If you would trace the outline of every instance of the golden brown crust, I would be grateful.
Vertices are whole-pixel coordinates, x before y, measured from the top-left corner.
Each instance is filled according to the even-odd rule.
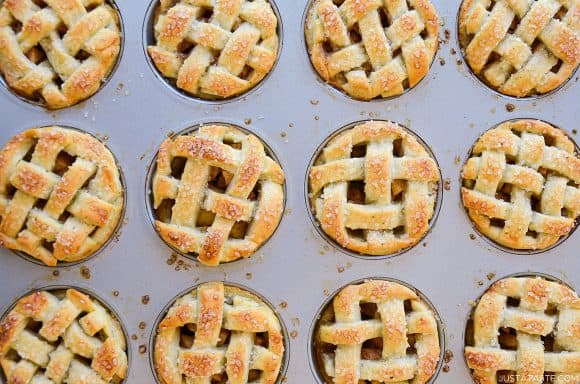
[[[578,11],[580,7],[580,0],[563,1],[559,0],[551,0],[528,2],[517,2],[473,0],[464,0],[461,6],[459,17],[459,40],[468,64],[476,75],[492,88],[504,94],[519,97],[527,97],[552,91],[568,80],[580,63],[580,27]]]
[[[283,361],[285,348],[280,322],[270,307],[256,296],[242,289],[225,285],[221,282],[212,282],[200,285],[189,293],[177,299],[159,325],[154,348],[154,364],[158,379],[165,384],[181,384],[185,378],[192,380],[222,380],[214,382],[247,384],[250,370],[259,371],[260,382],[271,384],[277,382]],[[266,340],[260,340],[261,334],[267,333],[267,348],[260,345]],[[185,336],[180,329],[193,330]],[[184,345],[183,338],[189,339],[189,345]]]
[[[41,7],[34,2],[26,0],[6,0],[0,6],[0,13],[4,16],[0,20],[0,70],[10,87],[17,93],[27,99],[40,102],[48,108],[53,109],[68,107],[88,98],[98,91],[102,84],[113,68],[119,56],[121,41],[119,16],[116,10],[101,0],[94,9],[87,11],[82,1],[51,2],[51,6],[45,4]],[[17,24],[21,25],[21,32],[14,29]],[[67,31],[60,31],[62,25]]]
[[[125,337],[117,321],[108,311],[92,298],[73,289],[68,289],[66,293],[59,291],[42,291],[36,292],[19,300],[9,314],[0,321],[0,360],[3,373],[9,383],[29,383],[33,374],[36,382],[61,383],[66,376],[66,382],[72,384],[95,383],[117,383],[126,377],[127,367],[126,342]],[[94,326],[91,332],[84,328],[87,321],[92,322]],[[42,325],[38,332],[34,331],[37,322]]]
[[[215,266],[223,262],[227,262],[250,256],[272,235],[281,219],[284,205],[284,173],[278,164],[266,154],[264,147],[257,137],[229,126],[209,125],[200,128],[191,134],[178,136],[164,141],[159,150],[157,158],[157,166],[152,182],[153,205],[156,210],[163,206],[165,200],[175,203],[165,219],[157,210],[156,229],[164,241],[184,253],[195,253],[203,264]],[[186,162],[181,175],[173,175],[171,163],[180,158]],[[241,225],[246,226],[240,235],[233,235]],[[215,186],[221,181],[223,185]]]
[[[408,382],[424,384],[435,374],[441,353],[437,322],[433,313],[412,290],[398,283],[380,280],[368,280],[363,283],[344,287],[334,298],[331,306],[325,309],[315,332],[316,343],[315,354],[325,383]],[[368,313],[369,304],[376,305],[376,313]],[[407,353],[409,346],[414,347],[415,353]],[[406,314],[406,304],[411,307]]]
[[[417,0],[390,2],[384,2],[376,0],[313,0],[309,9],[305,25],[305,34],[312,65],[324,81],[357,99],[368,100],[380,97],[389,97],[397,95],[414,86],[426,76],[438,48],[439,19],[436,10],[428,0]]]
[[[343,132],[329,142],[311,169],[309,177],[309,190],[311,207],[324,232],[344,248],[367,255],[382,255],[394,253],[417,244],[430,228],[430,222],[434,213],[436,192],[440,176],[436,162],[414,136],[398,125],[390,122],[368,121]],[[351,196],[350,185],[361,180],[364,184],[364,192],[360,191],[361,197]],[[366,147],[365,157],[351,157],[353,148]],[[363,230],[362,238],[351,235],[348,230]]]
[[[575,292],[560,283],[549,281],[539,277],[510,277],[496,282],[481,298],[472,315],[473,327],[473,341],[466,345],[465,350],[466,361],[476,381],[488,384],[496,384],[502,381],[498,371],[511,371],[513,383],[527,383],[531,379],[540,380],[546,372],[559,383],[566,377],[574,382],[580,376],[580,336],[577,331],[580,326],[580,300]],[[510,344],[515,342],[516,350],[505,347],[506,339],[501,330],[509,329],[514,332]],[[508,304],[508,300],[516,300],[518,305]]]
[[[268,0],[230,0],[215,2],[194,2],[182,1],[161,3],[157,11],[155,26],[155,45],[148,46],[148,52],[154,64],[161,74],[180,89],[194,96],[205,99],[225,99],[245,93],[254,87],[272,70],[278,53],[279,43],[277,32],[278,20]]]
[[[461,192],[463,204],[477,229],[486,236],[501,245],[518,250],[532,250],[548,248],[572,231],[580,214],[580,159],[575,152],[574,144],[563,131],[544,122],[533,120],[521,119],[506,122],[484,133],[474,145],[471,157],[466,162],[462,170],[463,186]]]
[[[54,126],[27,130],[11,138],[0,151],[0,245],[29,255],[51,266],[64,262],[81,260],[95,253],[110,239],[118,225],[124,205],[124,195],[117,164],[108,149],[93,136],[71,129]]]

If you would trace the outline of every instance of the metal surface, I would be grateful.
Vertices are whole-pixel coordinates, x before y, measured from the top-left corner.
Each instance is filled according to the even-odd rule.
[[[135,1],[118,3],[124,21],[125,41],[123,58],[107,86],[91,99],[72,108],[51,113],[22,101],[5,89],[0,89],[0,140],[2,144],[19,131],[35,126],[58,124],[77,127],[103,138],[122,166],[128,188],[125,222],[115,240],[95,257],[79,265],[58,269],[59,276],[53,275],[55,269],[33,264],[9,251],[0,250],[0,308],[4,308],[25,291],[42,285],[71,284],[89,288],[116,309],[129,334],[137,337],[129,342],[133,355],[128,384],[153,383],[147,350],[152,325],[163,308],[176,294],[201,281],[223,280],[248,286],[276,305],[291,336],[287,383],[316,383],[308,362],[309,327],[326,296],[348,282],[373,275],[399,279],[414,286],[430,299],[444,322],[447,349],[453,353],[448,372],[442,371],[435,383],[471,383],[462,355],[465,323],[471,308],[467,302],[477,299],[494,279],[516,272],[536,271],[548,273],[578,288],[580,230],[549,252],[522,256],[499,250],[477,235],[461,206],[458,187],[460,168],[473,143],[482,132],[504,120],[521,117],[540,118],[566,130],[576,141],[579,117],[577,75],[559,91],[546,97],[521,101],[500,96],[485,87],[468,72],[455,39],[456,16],[459,2],[433,0],[445,25],[441,29],[442,44],[428,77],[416,88],[395,99],[368,103],[355,101],[320,82],[310,66],[302,36],[303,11],[307,1],[277,1],[284,25],[284,41],[280,59],[272,75],[247,97],[225,103],[201,103],[181,96],[155,76],[143,53],[142,28],[149,3]],[[275,235],[253,258],[214,268],[206,268],[185,258],[171,256],[172,252],[155,233],[149,220],[144,196],[147,169],[155,152],[165,136],[201,122],[224,120],[258,133],[274,150],[286,173],[287,202],[285,215]],[[386,119],[401,123],[419,135],[433,151],[450,189],[443,191],[441,210],[433,229],[417,247],[390,259],[360,259],[331,248],[315,229],[308,216],[303,189],[306,170],[313,153],[329,134],[349,123],[369,118]]]

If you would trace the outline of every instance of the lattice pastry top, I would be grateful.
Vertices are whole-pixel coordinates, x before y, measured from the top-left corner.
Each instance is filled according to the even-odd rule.
[[[482,384],[517,383],[555,383],[559,384],[580,382],[580,301],[576,293],[564,285],[541,278],[513,277],[497,281],[481,298],[472,316],[472,329],[468,328],[467,343],[465,350],[466,361],[473,374],[475,381]]]
[[[25,253],[52,267],[60,262],[72,262],[86,258],[101,248],[112,236],[120,220],[124,204],[124,194],[119,172],[115,159],[108,149],[94,137],[76,130],[52,126],[28,130],[13,137],[0,152],[0,245]]]
[[[176,301],[158,326],[154,350],[154,365],[159,380],[164,384],[192,383],[238,384],[257,383],[272,384],[277,383],[284,357],[284,339],[279,320],[270,307],[259,298],[245,290],[230,286],[226,286],[221,282],[204,283]]]
[[[459,17],[459,40],[468,64],[474,73],[492,88],[507,95],[523,97],[546,93],[563,84],[573,73],[580,63],[580,0],[533,0],[529,1],[501,0],[463,0]]]
[[[0,6],[0,70],[9,85],[15,92],[32,101],[39,102],[52,109],[67,107],[86,99],[97,92],[117,61],[119,55],[121,42],[120,19],[117,11],[103,0],[46,0],[42,1],[30,0],[4,0]]]
[[[208,99],[223,99],[239,95],[249,90],[259,83],[272,69],[279,50],[278,19],[268,0],[230,0],[226,1],[208,0],[183,0],[179,1],[161,0],[156,14],[155,27],[155,45],[148,46],[148,52],[157,69],[180,89],[199,98]]]
[[[115,317],[95,300],[88,296],[73,289],[65,291],[39,291],[19,300],[14,308],[0,323],[0,364],[8,384],[46,384],[50,383],[89,384],[121,383],[126,377],[128,366],[126,351],[126,340],[122,329]]]
[[[425,384],[436,372],[441,352],[437,322],[433,313],[425,303],[412,290],[398,283],[380,280],[370,280],[363,283],[345,287],[334,298],[332,302],[322,313],[315,332],[314,348],[318,367],[326,384],[398,383]]]
[[[576,152],[574,144],[563,131],[544,122],[533,120],[515,120],[505,122],[483,134],[473,147],[471,156],[464,165],[462,173],[463,185],[461,192],[463,203],[472,221],[480,232],[501,245],[518,250],[529,250],[544,249],[552,245],[572,231],[580,214],[580,158]]]
[[[212,266],[250,256],[272,235],[280,222],[284,206],[284,174],[280,166],[267,154],[261,141],[254,135],[245,133],[231,126],[209,125],[202,127],[190,134],[166,139],[161,146],[157,158],[157,165],[152,182],[152,191],[157,230],[165,242],[184,253],[196,253],[201,263]]]
[[[312,64],[322,79],[353,97],[358,99],[367,100],[379,97],[388,97],[401,94],[407,89],[414,87],[428,72],[438,47],[439,18],[435,9],[428,0],[314,0],[309,10],[305,27],[306,40]]]
[[[342,132],[328,143],[311,169],[309,179],[311,207],[324,232],[340,245],[352,251],[370,255],[381,255],[393,253],[414,245],[421,240],[428,230],[433,216],[440,173],[436,162],[414,136],[395,123],[379,121],[368,121]]]

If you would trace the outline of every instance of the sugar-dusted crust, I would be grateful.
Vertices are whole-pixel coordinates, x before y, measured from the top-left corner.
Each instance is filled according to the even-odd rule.
[[[157,167],[152,181],[153,205],[157,210],[165,200],[175,201],[168,219],[157,218],[156,227],[163,240],[183,253],[195,253],[203,264],[216,265],[252,255],[273,233],[280,222],[284,206],[284,174],[280,166],[266,154],[263,144],[257,137],[229,126],[207,125],[200,128],[191,134],[166,139],[161,145],[157,158]],[[212,186],[213,174],[220,172],[227,180],[227,185],[222,192]],[[181,175],[172,175],[172,163],[176,158],[185,159],[186,163]],[[235,224],[248,223],[243,238],[232,238]],[[205,224],[200,224],[202,217],[210,216]],[[257,186],[259,190],[258,195],[250,199]]]
[[[390,254],[415,245],[428,232],[434,212],[437,186],[440,176],[436,162],[414,136],[393,122],[369,121],[342,132],[328,143],[310,171],[309,178],[309,188],[311,207],[324,232],[340,245],[352,251],[370,255],[381,255]],[[349,195],[349,182],[364,181],[365,201],[351,201]],[[354,147],[366,145],[365,157],[350,158]],[[364,231],[363,238],[351,236],[347,229]],[[403,154],[395,154],[395,141],[400,142]],[[401,200],[393,201],[394,195],[403,196]],[[404,232],[395,234],[395,228],[402,228]]]
[[[185,378],[189,380],[208,380],[212,378],[215,382],[247,384],[250,371],[259,371],[259,383],[275,384],[278,380],[284,356],[284,340],[279,320],[270,307],[254,295],[240,288],[225,285],[221,282],[204,283],[177,300],[159,324],[155,338],[154,363],[158,379],[164,384],[181,384]],[[191,348],[180,346],[181,327],[195,327]],[[257,344],[257,334],[266,334],[268,348]]]
[[[461,190],[463,204],[476,227],[483,234],[501,245],[518,250],[535,250],[550,247],[573,230],[580,212],[580,159],[574,148],[574,144],[563,131],[544,122],[535,120],[521,119],[505,122],[486,132],[479,138],[462,170],[463,186]],[[503,220],[503,228],[492,220]]]
[[[434,315],[426,304],[410,289],[398,283],[380,280],[369,280],[360,284],[350,285],[342,289],[323,312],[315,330],[315,351],[318,367],[326,384],[342,383],[408,382],[418,384],[423,384],[429,381],[436,372],[441,353],[437,322]],[[370,304],[377,305],[373,318],[363,319],[361,307]],[[407,353],[411,336],[414,340],[414,352]],[[406,314],[406,301],[410,309]],[[335,346],[331,352],[327,346]]]
[[[79,0],[49,1],[47,5],[40,7],[30,0],[5,0],[0,5],[0,71],[11,88],[17,93],[30,100],[41,103],[51,109],[68,107],[88,98],[98,91],[116,63],[119,56],[121,41],[119,17],[117,11],[103,0],[83,1]]]
[[[461,6],[458,23],[460,44],[465,55],[467,62],[475,74],[493,89],[510,96],[523,97],[546,93],[555,89],[568,80],[580,63],[580,0],[514,1],[464,0]]]
[[[338,89],[357,99],[368,100],[376,98],[395,96],[414,86],[427,75],[438,47],[439,18],[433,5],[427,0],[419,0],[384,2],[377,0],[313,0],[308,11],[305,27],[305,35],[311,62],[322,79]]]
[[[124,207],[124,195],[118,168],[113,156],[103,143],[88,134],[72,129],[54,126],[27,130],[11,138],[0,151],[0,246],[23,252],[53,267],[60,262],[69,262],[81,260],[96,252],[110,239],[118,225]],[[63,153],[71,163],[63,162]]]
[[[476,382],[484,384],[498,384],[497,371],[511,371],[516,383],[540,382],[546,372],[550,374],[550,381],[557,383],[576,382],[580,379],[580,301],[576,293],[560,283],[548,281],[542,278],[520,277],[511,277],[496,282],[481,298],[472,315],[473,325],[473,342],[465,347],[466,360]],[[500,328],[513,330],[517,341],[515,349],[505,349],[500,338]],[[518,306],[508,305],[509,298],[519,301]],[[554,339],[549,344],[547,338]]]
[[[155,44],[148,47],[148,52],[155,66],[163,76],[172,82],[180,89],[194,96],[206,99],[223,99],[233,97],[244,93],[256,86],[272,69],[275,63],[279,49],[278,20],[270,3],[266,0],[232,0],[228,1],[209,1],[201,2],[181,1],[173,2],[161,1],[155,22]],[[208,20],[208,11],[211,15]]]
[[[55,291],[38,291],[19,300],[14,307],[0,322],[0,363],[1,369],[8,383],[62,383],[64,378],[68,384],[95,384],[118,383],[126,378],[128,367],[126,351],[126,341],[122,328],[114,317],[103,307],[89,296],[74,289],[69,289],[65,292]],[[35,322],[41,323],[39,330],[35,331],[28,327]]]

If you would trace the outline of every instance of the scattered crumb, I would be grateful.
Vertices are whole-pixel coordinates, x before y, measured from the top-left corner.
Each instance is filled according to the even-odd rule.
[[[54,277],[58,277],[60,275],[60,271],[56,270],[52,272],[52,273]]]
[[[327,297],[330,296],[330,291],[328,289],[324,289],[323,293],[325,297],[326,295]]]
[[[444,361],[447,365],[453,359],[454,355],[452,351],[448,350],[446,350],[444,356]]]
[[[442,368],[442,370],[444,373],[448,373],[450,371],[450,367],[448,365],[444,365]]]
[[[423,244],[423,247],[427,247],[428,243],[427,242],[423,242],[422,246]]]
[[[289,123],[288,126],[290,128],[294,127],[294,123]]]
[[[447,179],[444,180],[444,188],[446,191],[450,191],[451,189],[451,180],[447,178]]]
[[[443,66],[447,63],[446,62],[444,58],[439,58],[439,63],[442,67]]]
[[[287,135],[288,134],[284,131],[283,130],[280,134],[281,139],[282,138],[285,138]]]
[[[177,264],[174,269],[175,271],[179,271],[182,270],[187,271],[191,269],[192,267],[192,265],[191,264],[186,262],[183,260],[179,260],[178,259]]]
[[[495,278],[496,274],[491,272],[486,275],[486,276],[489,281],[493,280]]]
[[[481,280],[477,282],[478,287],[479,286],[483,286],[484,285],[483,280],[482,282]]]
[[[252,123],[252,119],[251,118],[247,118],[244,120],[244,124],[249,125]]]
[[[342,266],[338,266],[337,269],[338,273],[343,273],[345,270],[346,269]]]
[[[576,129],[572,129],[572,134],[576,135],[577,134],[577,130]]]
[[[511,103],[507,103],[505,106],[506,111],[511,113],[512,112],[516,109],[515,105]]]
[[[458,59],[456,62],[457,65],[460,66],[464,63],[463,62],[461,59]]]
[[[131,335],[131,337],[132,340],[137,340],[138,338],[139,337],[135,334]]]
[[[167,258],[166,263],[169,265],[174,265],[178,258],[178,256],[176,253],[172,253],[168,259]]]
[[[114,292],[112,293],[114,297],[118,297],[120,294],[121,293],[117,290],[114,290],[116,291],[112,291]]]
[[[453,48],[451,48],[450,51],[451,55],[455,55],[457,53],[455,49]]]
[[[320,120],[320,118],[317,114],[314,118],[316,121]]]
[[[91,272],[89,268],[85,266],[82,266],[80,269],[80,273],[83,278],[89,280],[87,279],[91,279]]]
[[[294,327],[299,327],[300,323],[300,319],[296,317],[291,319],[291,322]]]
[[[282,301],[279,305],[280,308],[285,309],[288,307],[288,303],[286,301]]]
[[[461,161],[461,159],[459,155],[458,155],[456,156],[455,156],[454,160],[454,164],[457,165],[459,165]]]
[[[248,272],[245,274],[245,276],[247,280],[251,280],[253,276],[252,273]]]
[[[475,240],[476,239],[476,235],[474,234],[470,234],[469,237],[471,240]]]
[[[315,99],[311,99],[313,100],[310,100],[310,103],[314,106],[318,105],[319,103],[319,101]]]
[[[141,321],[138,325],[139,329],[143,330],[146,329],[146,325],[147,326],[145,322]]]
[[[293,330],[290,334],[290,335],[292,339],[296,339],[298,335],[298,332],[295,330]]]
[[[145,305],[149,304],[150,300],[150,296],[148,295],[144,295],[143,297],[142,295],[141,301],[143,305]]]
[[[119,91],[123,89],[125,85],[123,85],[125,84],[121,82],[117,84],[116,90]]]
[[[139,348],[139,353],[144,354],[147,352],[147,348],[146,345],[140,345]]]
[[[472,307],[476,307],[477,303],[475,301],[471,300],[468,301],[468,305],[470,305]]]

